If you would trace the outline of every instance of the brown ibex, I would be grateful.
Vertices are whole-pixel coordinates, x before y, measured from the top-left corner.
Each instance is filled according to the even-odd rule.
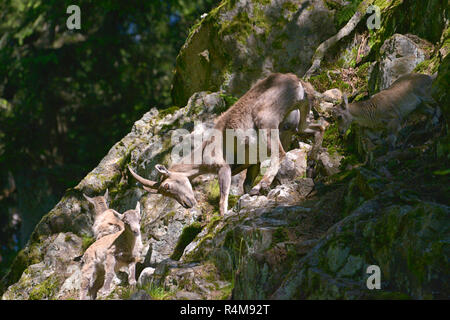
[[[94,300],[100,287],[104,294],[109,293],[110,286],[115,274],[119,271],[121,267],[128,267],[128,283],[132,286],[136,285],[135,273],[136,263],[140,258],[143,245],[142,244],[140,226],[141,215],[139,201],[135,209],[126,211],[124,214],[118,217],[122,219],[124,224],[124,229],[118,232],[104,236],[95,242],[87,249],[82,258],[82,275],[80,293],[80,299],[83,300],[89,298]]]
[[[214,129],[221,133],[222,137],[220,152],[198,164],[174,164],[168,169],[161,165],[155,165],[156,170],[162,175],[161,181],[157,182],[142,178],[129,168],[132,175],[143,185],[146,190],[156,192],[175,199],[186,208],[190,208],[195,205],[196,201],[190,180],[202,174],[209,173],[218,173],[220,192],[219,210],[223,216],[227,211],[228,199],[231,181],[231,176],[247,169],[247,174],[244,184],[246,190],[250,189],[259,170],[261,159],[258,158],[256,164],[247,161],[243,164],[233,164],[226,161],[225,139],[227,129],[242,130],[253,129],[258,130],[265,129],[270,132],[267,135],[267,141],[270,141],[271,130],[278,130],[280,124],[293,109],[300,109],[300,131],[306,127],[306,117],[310,110],[310,104],[307,96],[310,85],[301,81],[293,74],[285,74],[275,73],[259,81],[230,108],[215,120]],[[285,155],[285,150],[277,136],[277,149],[279,157],[274,156],[277,152],[272,152],[269,142],[267,148],[271,161],[270,166],[259,183],[251,189],[250,194],[255,195],[269,187],[278,170],[280,162]],[[206,140],[201,147],[203,151],[212,141]],[[245,140],[240,142],[245,144],[246,152],[249,148],[249,141]]]
[[[91,198],[83,194],[86,200],[94,206],[94,210],[95,214],[93,227],[94,237],[97,240],[104,236],[115,233],[119,231],[123,230],[124,226],[123,222],[119,219],[120,215],[117,211],[108,208],[108,188],[104,195]]]
[[[378,130],[388,129],[388,141],[390,148],[394,148],[396,143],[397,135],[406,116],[416,109],[420,104],[437,104],[430,95],[432,82],[436,76],[411,73],[403,76],[398,79],[388,88],[372,96],[370,99],[349,104],[346,96],[344,94],[344,103],[335,112],[340,133],[343,134],[347,131],[351,123],[354,121],[360,126]],[[439,111],[436,109],[435,115]]]

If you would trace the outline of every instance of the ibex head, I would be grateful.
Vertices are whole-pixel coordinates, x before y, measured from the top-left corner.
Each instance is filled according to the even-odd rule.
[[[125,224],[125,227],[130,229],[133,234],[136,235],[140,234],[140,229],[141,211],[140,204],[138,201],[135,209],[128,210],[121,216],[122,220]]]
[[[338,126],[339,133],[342,135],[346,133],[346,132],[350,126],[352,121],[353,120],[348,108],[348,99],[345,93],[343,96],[343,101],[341,105],[337,107],[334,111],[334,116],[337,122]]]
[[[91,198],[87,196],[84,193],[83,195],[86,200],[94,206],[94,209],[97,214],[101,213],[106,210],[108,209],[108,189],[107,189],[104,195]]]
[[[160,182],[156,182],[143,178],[138,175],[128,166],[130,172],[136,180],[143,184],[143,188],[149,192],[158,193],[173,198],[185,208],[191,208],[197,204],[192,186],[188,178],[185,174],[168,170],[165,166],[159,164],[154,167],[162,176],[162,180]]]

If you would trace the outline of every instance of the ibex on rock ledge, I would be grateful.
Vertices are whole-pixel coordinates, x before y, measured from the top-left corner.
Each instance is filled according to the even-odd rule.
[[[406,116],[416,109],[420,104],[437,104],[430,95],[432,82],[436,76],[430,76],[423,74],[415,74],[413,73],[404,75],[398,79],[388,88],[372,96],[370,99],[349,104],[346,96],[344,96],[344,103],[341,109],[335,110],[335,116],[337,119],[339,130],[341,134],[345,133],[353,121],[363,127],[375,129],[387,129],[389,134],[388,141],[391,148],[395,147],[397,135]],[[437,108],[433,114],[438,115],[439,111]]]
[[[108,188],[104,195],[91,198],[83,194],[86,200],[94,206],[94,212],[95,212],[93,229],[94,237],[97,241],[104,236],[118,232],[124,229],[124,223],[119,219],[120,215],[117,211],[108,208]]]
[[[140,258],[143,245],[141,238],[140,225],[141,215],[139,202],[134,210],[129,210],[119,217],[123,220],[124,225],[124,229],[118,232],[104,236],[95,242],[87,249],[82,258],[82,264],[83,262],[80,295],[80,299],[83,300],[89,298],[94,300],[100,287],[103,293],[108,294],[112,280],[121,267],[128,266],[128,279],[129,285],[133,286],[136,284],[135,273],[136,263]]]
[[[218,173],[220,192],[219,210],[223,216],[228,210],[228,198],[231,182],[231,176],[247,169],[247,174],[244,184],[245,191],[250,189],[259,170],[261,159],[257,159],[256,163],[250,163],[247,157],[244,164],[234,164],[227,162],[227,154],[225,138],[227,130],[244,130],[253,129],[258,130],[265,129],[264,135],[267,131],[266,141],[271,141],[271,135],[278,130],[281,122],[295,109],[300,109],[300,131],[306,127],[306,117],[310,110],[310,102],[307,96],[310,85],[299,80],[296,75],[275,73],[259,81],[229,109],[216,119],[214,129],[221,133],[222,138],[220,151],[207,159],[203,158],[202,164],[174,164],[168,169],[161,165],[155,165],[156,170],[162,175],[161,181],[157,182],[142,178],[129,168],[132,175],[143,185],[146,190],[156,192],[175,199],[186,208],[191,208],[197,203],[192,189],[191,180],[200,175],[208,173]],[[271,144],[267,143],[267,150],[271,160],[270,166],[259,183],[250,190],[250,194],[254,195],[263,190],[267,190],[278,171],[280,161],[285,157],[285,152],[278,136],[276,138],[276,150],[272,150]],[[204,151],[212,142],[211,139],[203,142],[201,147]],[[246,154],[249,149],[249,139],[237,143],[245,144]]]

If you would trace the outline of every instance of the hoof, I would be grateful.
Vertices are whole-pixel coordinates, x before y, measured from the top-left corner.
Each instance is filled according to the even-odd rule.
[[[254,196],[259,195],[260,191],[260,188],[259,187],[255,187],[251,189],[249,193],[250,196]]]

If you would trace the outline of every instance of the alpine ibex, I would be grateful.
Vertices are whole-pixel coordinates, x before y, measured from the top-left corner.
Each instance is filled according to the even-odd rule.
[[[422,74],[411,73],[403,76],[398,79],[388,88],[372,96],[370,99],[349,104],[346,96],[344,94],[344,102],[340,109],[335,110],[335,115],[340,133],[343,134],[347,131],[351,123],[354,121],[361,126],[378,130],[383,129],[388,129],[388,142],[391,148],[395,147],[398,132],[401,128],[403,121],[407,115],[413,111],[421,104],[437,104],[430,95],[432,82],[435,77]]]
[[[109,291],[111,283],[116,273],[123,267],[128,267],[128,283],[132,286],[136,285],[135,273],[136,263],[140,258],[143,246],[141,238],[140,225],[141,214],[139,201],[135,209],[126,211],[124,214],[118,217],[122,219],[124,224],[124,229],[118,232],[104,236],[95,242],[87,249],[82,258],[82,276],[80,294],[80,299],[84,300],[88,298],[95,299],[100,288],[106,295]]]
[[[119,231],[123,230],[124,226],[123,222],[119,219],[120,215],[117,211],[108,208],[108,188],[104,195],[91,198],[83,194],[87,201],[93,205],[95,214],[93,227],[94,237],[97,240],[104,236],[115,233]]]
[[[231,176],[247,169],[247,176],[244,183],[244,187],[247,191],[253,185],[254,179],[259,171],[261,159],[257,158],[257,164],[247,161],[243,164],[234,164],[226,162],[226,151],[225,131],[229,129],[240,130],[254,129],[258,130],[265,129],[269,132],[267,136],[267,141],[271,141],[270,135],[273,130],[277,132],[280,124],[293,109],[300,109],[300,131],[306,127],[306,117],[310,110],[310,104],[307,96],[310,85],[301,81],[293,74],[285,74],[275,73],[259,81],[229,109],[216,119],[214,129],[222,134],[220,151],[210,158],[204,159],[201,164],[174,164],[168,169],[161,165],[155,165],[156,170],[162,175],[161,181],[157,182],[142,178],[129,168],[132,175],[149,191],[154,191],[173,198],[186,208],[190,208],[195,205],[196,201],[190,180],[202,174],[209,173],[214,173],[218,174],[220,193],[219,209],[222,216],[227,212],[229,191],[231,182]],[[278,137],[276,137],[279,158],[275,156],[277,152],[272,152],[269,142],[267,148],[271,161],[270,166],[259,183],[251,189],[250,194],[254,195],[269,187],[278,170],[280,162],[285,155],[285,151]],[[201,147],[203,152],[212,141],[206,140]],[[239,142],[245,144],[246,152],[249,148],[249,140]]]

